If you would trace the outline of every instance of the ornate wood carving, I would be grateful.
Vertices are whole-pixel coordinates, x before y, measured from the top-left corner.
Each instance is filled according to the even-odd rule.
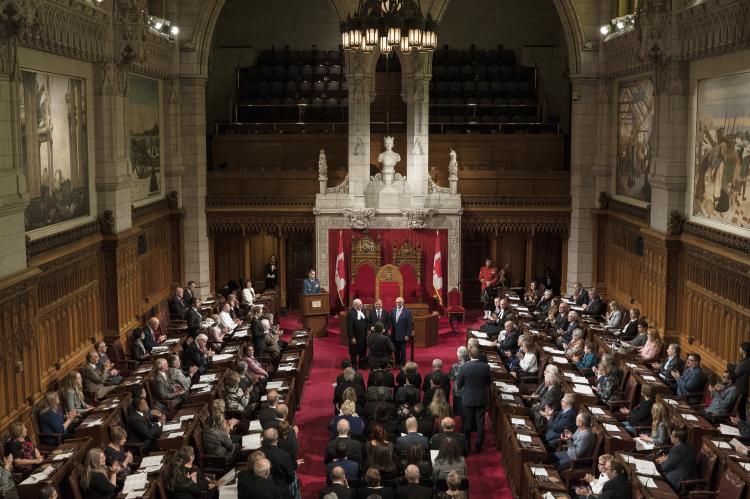
[[[356,279],[359,268],[363,263],[370,264],[375,272],[379,269],[382,261],[380,242],[379,240],[373,240],[369,235],[365,235],[352,241],[350,266],[351,282],[356,284]]]
[[[400,267],[404,262],[412,266],[415,272],[417,283],[421,283],[422,273],[422,249],[418,246],[412,246],[407,240],[398,248],[394,242],[393,248],[393,262],[396,267]]]
[[[686,0],[681,9],[677,10],[675,17],[681,39],[680,54],[683,59],[696,59],[746,47],[750,45],[750,4],[744,0],[717,0],[709,2],[690,0]]]
[[[38,239],[32,240],[27,240],[26,249],[27,259],[39,256],[45,253],[62,247],[68,244],[84,239],[89,236],[96,234],[100,232],[100,225],[98,221],[88,223],[78,226],[71,229]]]
[[[645,208],[628,203],[623,202],[613,198],[614,199],[610,199],[608,209],[618,211],[642,220],[648,222],[650,218],[650,205]]]
[[[731,233],[722,231],[700,224],[689,222],[683,224],[683,232],[698,237],[718,246],[731,250],[740,252],[746,254],[750,254],[750,239]]]
[[[138,207],[132,207],[132,217],[134,221],[149,214],[155,213],[159,211],[165,210],[169,210],[170,208],[169,200],[165,198],[155,202]]]

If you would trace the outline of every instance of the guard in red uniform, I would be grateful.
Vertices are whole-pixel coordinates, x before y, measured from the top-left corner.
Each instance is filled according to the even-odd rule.
[[[483,303],[484,313],[484,319],[490,319],[496,293],[495,283],[497,275],[497,268],[493,264],[492,259],[488,256],[484,266],[480,268],[479,277],[481,285],[481,299]]]

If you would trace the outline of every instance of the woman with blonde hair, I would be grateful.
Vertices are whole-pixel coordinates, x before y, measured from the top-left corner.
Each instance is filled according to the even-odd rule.
[[[453,413],[452,409],[446,398],[443,388],[436,388],[434,392],[432,400],[427,408],[427,416],[430,418],[438,418],[441,422],[444,417],[452,417]]]
[[[547,318],[548,322],[553,323],[557,316],[559,311],[559,307],[562,302],[560,298],[557,297],[552,300],[548,313]]]
[[[55,433],[65,436],[72,430],[71,426],[78,413],[74,410],[63,414],[60,405],[60,399],[57,392],[47,392],[44,396],[39,406],[39,409],[37,414],[40,432],[50,434]],[[49,445],[56,445],[58,442],[53,436],[40,438],[41,442]]]
[[[82,498],[85,499],[109,499],[114,497],[117,489],[116,484],[117,476],[122,467],[120,463],[115,462],[109,470],[106,466],[106,458],[104,452],[98,448],[93,448],[88,451],[81,471],[79,480]]]
[[[350,429],[350,435],[363,435],[365,428],[365,424],[361,417],[357,413],[356,405],[355,401],[347,398],[345,398],[340,405],[340,414],[334,417],[331,421],[329,427],[331,431],[331,436],[333,439],[337,435],[336,430],[338,422],[343,419],[349,423]],[[350,387],[344,391],[350,390],[355,391]],[[356,394],[354,396],[356,400]]]
[[[64,407],[67,412],[73,411],[80,412],[84,412],[90,410],[91,406],[85,402],[83,391],[82,377],[79,371],[72,371],[62,379],[60,392]]]
[[[643,360],[643,361],[652,362],[657,361],[661,353],[663,342],[658,331],[654,329],[648,329],[646,344],[640,349],[640,354]]]
[[[606,327],[611,328],[619,328],[622,320],[622,312],[617,301],[613,300],[609,302],[608,311],[605,316],[607,322]]]
[[[452,471],[447,474],[446,480],[447,490],[439,493],[437,497],[440,499],[466,499],[466,492],[459,489],[462,481],[462,477],[456,471]]]
[[[667,412],[666,406],[661,397],[657,396],[651,410],[652,420],[651,435],[641,434],[640,437],[644,441],[652,443],[656,446],[662,446],[668,444],[670,432],[669,418]]]

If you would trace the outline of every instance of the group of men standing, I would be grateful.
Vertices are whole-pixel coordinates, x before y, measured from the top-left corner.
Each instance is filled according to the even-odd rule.
[[[389,365],[391,352],[394,356],[396,367],[401,368],[406,362],[406,345],[413,333],[412,311],[404,307],[404,300],[401,296],[396,301],[396,305],[390,312],[383,309],[382,300],[376,300],[373,309],[366,313],[360,300],[355,298],[347,315],[347,334],[352,367],[360,367],[381,368]]]

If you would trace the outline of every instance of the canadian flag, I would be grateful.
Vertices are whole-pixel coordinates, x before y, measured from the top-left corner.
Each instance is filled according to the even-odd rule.
[[[344,257],[343,240],[342,230],[339,233],[339,240],[335,268],[335,281],[337,292],[340,302],[343,307],[346,307],[345,298],[346,276],[346,270]]]
[[[443,280],[442,271],[442,258],[440,244],[440,239],[438,231],[436,231],[435,248],[433,263],[433,275],[432,273],[433,287],[438,301],[441,305],[443,304],[442,299]]]

